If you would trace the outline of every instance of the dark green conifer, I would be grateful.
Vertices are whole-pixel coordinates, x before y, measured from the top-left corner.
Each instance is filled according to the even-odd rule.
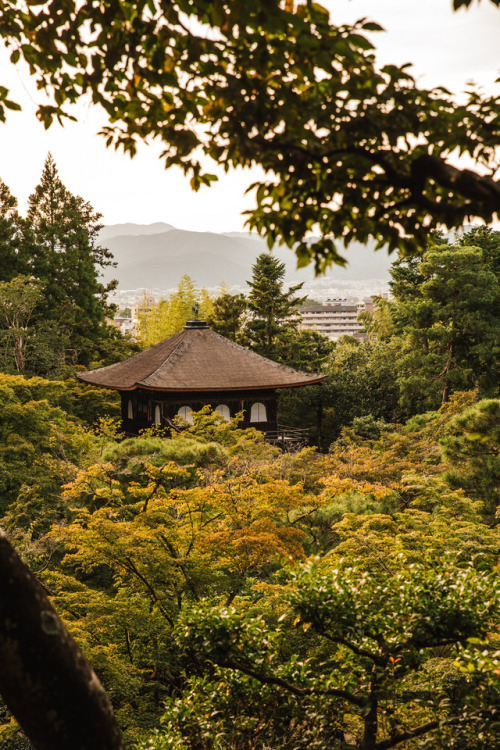
[[[224,293],[214,300],[212,311],[207,321],[212,330],[229,339],[241,344],[245,344],[246,338],[244,334],[244,316],[247,309],[247,300],[243,294],[234,294]]]
[[[26,269],[23,265],[25,258],[22,225],[22,220],[17,211],[17,201],[6,184],[0,178],[0,282],[10,282],[16,275],[25,273]]]
[[[404,401],[410,409],[434,408],[448,401],[452,392],[479,387],[484,394],[492,395],[497,391],[500,381],[498,358],[500,351],[500,280],[492,269],[491,259],[478,247],[461,244],[436,246],[424,252],[420,259],[404,260],[395,264],[392,287],[395,298],[394,317],[400,338],[401,350],[399,365],[399,381]]]
[[[32,234],[33,250],[29,269],[33,276],[44,281],[45,285],[44,301],[37,311],[37,319],[56,323],[69,339],[69,346],[74,360],[86,365],[95,355],[95,350],[105,335],[105,316],[109,310],[106,300],[107,293],[114,287],[113,283],[105,287],[99,280],[99,269],[112,264],[112,256],[108,250],[99,246],[98,238],[100,214],[96,213],[89,203],[69,192],[60,179],[54,160],[49,153],[44,167],[40,183],[30,197],[27,219]]]
[[[248,307],[251,317],[246,326],[246,332],[252,349],[263,356],[279,361],[286,361],[293,336],[297,332],[298,322],[297,313],[306,298],[295,296],[304,284],[292,286],[287,291],[284,287],[285,265],[270,253],[261,253],[252,268],[253,273],[252,280],[248,282],[251,291],[248,298]]]

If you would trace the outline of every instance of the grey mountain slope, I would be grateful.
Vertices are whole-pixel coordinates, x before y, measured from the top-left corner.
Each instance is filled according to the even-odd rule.
[[[214,287],[223,282],[229,285],[243,285],[251,276],[251,268],[257,256],[268,248],[264,239],[243,233],[220,234],[188,231],[171,228],[166,231],[155,232],[151,229],[162,225],[147,225],[147,232],[139,225],[119,225],[115,227],[106,227],[101,231],[100,240],[113,254],[118,267],[105,270],[104,279],[118,278],[120,289],[156,288],[167,289],[177,285],[182,275],[188,274],[201,286]],[[392,261],[385,250],[374,252],[373,247],[353,243],[345,253],[349,261],[347,268],[335,267],[327,272],[327,278],[338,281],[354,281],[370,279],[388,279],[388,270]],[[297,270],[294,252],[284,246],[274,250],[276,256],[286,264],[286,283],[294,283],[313,280],[314,275],[313,266]],[[126,226],[126,233],[120,230]]]
[[[133,236],[163,233],[175,228],[171,225],[161,222],[158,222],[146,225],[140,224],[126,223],[104,226],[99,233],[99,239],[101,243],[112,237],[119,236]]]

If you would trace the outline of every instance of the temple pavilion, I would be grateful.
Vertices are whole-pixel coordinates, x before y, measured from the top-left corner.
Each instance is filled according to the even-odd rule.
[[[327,376],[302,372],[267,359],[212,331],[203,320],[188,321],[183,330],[146,350],[119,363],[78,374],[79,379],[90,384],[119,391],[121,397],[123,428],[125,433],[137,435],[140,430],[155,425],[171,427],[173,418],[179,415],[188,421],[192,420],[191,414],[208,404],[228,420],[241,411],[244,416],[241,427],[254,427],[270,435],[278,430],[277,393],[279,389],[311,385],[323,381]]]

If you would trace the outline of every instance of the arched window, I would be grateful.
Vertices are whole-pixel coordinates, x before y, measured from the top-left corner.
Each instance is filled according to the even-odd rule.
[[[161,423],[161,409],[160,405],[156,404],[155,406],[154,417],[154,421],[156,425],[160,425]]]
[[[182,406],[178,411],[178,416],[180,416],[187,421],[191,423],[193,422],[192,411],[191,407],[187,406]]]
[[[128,402],[127,411],[127,415],[128,419],[133,419],[133,405],[132,400],[129,399]]]
[[[252,404],[250,418],[250,422],[267,422],[267,412],[266,407],[262,402],[257,402]]]
[[[230,410],[228,406],[224,404],[220,404],[216,407],[215,411],[222,415],[226,420],[230,420]]]

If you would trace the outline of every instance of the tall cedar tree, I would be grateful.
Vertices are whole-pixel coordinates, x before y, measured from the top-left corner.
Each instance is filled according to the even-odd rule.
[[[297,332],[297,311],[306,298],[294,296],[302,288],[302,284],[291,287],[285,292],[284,287],[285,264],[269,253],[261,253],[252,267],[253,273],[252,280],[248,282],[250,293],[248,297],[248,307],[251,317],[246,326],[246,332],[252,349],[258,353],[271,359],[279,361],[287,361],[291,337]]]
[[[17,211],[17,201],[6,184],[0,178],[0,282],[10,282],[17,274],[23,274],[26,269],[22,266],[25,255],[23,251],[24,246],[23,241],[22,220]]]
[[[37,320],[52,321],[67,334],[76,361],[87,365],[95,355],[95,350],[105,334],[105,317],[109,309],[106,302],[107,293],[115,286],[114,282],[106,286],[99,282],[99,269],[113,264],[111,252],[97,244],[101,215],[95,212],[91,205],[80,197],[70,193],[60,180],[53,157],[49,154],[45,163],[40,183],[30,197],[27,218],[32,234],[33,250],[28,272],[45,282],[44,300],[37,310]]]

